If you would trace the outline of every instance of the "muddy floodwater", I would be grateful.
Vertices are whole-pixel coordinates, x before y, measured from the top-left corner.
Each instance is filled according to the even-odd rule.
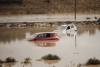
[[[88,59],[92,58],[96,57],[94,58],[100,59],[100,28],[87,27],[85,28],[76,28],[79,30],[76,32],[71,32],[66,34],[66,36],[61,36],[59,41],[50,43],[45,42],[41,43],[43,42],[36,43],[27,41],[26,38],[30,35],[39,32],[45,32],[49,31],[49,32],[54,30],[57,28],[52,28],[48,27],[44,28],[37,27],[34,27],[30,28],[0,28],[0,59],[4,61],[5,61],[6,58],[11,57],[15,58],[17,62],[12,64],[8,63],[6,63],[0,64],[3,67],[78,67],[76,66],[80,63],[86,63]],[[56,55],[60,57],[60,60],[39,60],[39,59],[48,54],[51,54]],[[22,62],[26,59],[24,58],[29,58],[31,59],[29,63],[24,63]],[[98,67],[100,66],[95,66]]]

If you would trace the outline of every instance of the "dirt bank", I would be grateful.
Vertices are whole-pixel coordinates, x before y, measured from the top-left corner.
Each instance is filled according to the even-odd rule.
[[[0,0],[0,15],[16,14],[58,14],[67,13],[65,14],[70,13],[74,13],[75,7],[74,8],[75,4],[74,0],[14,0],[16,1],[10,0]],[[79,14],[100,14],[100,8],[99,10],[100,6],[100,0],[76,0],[76,10],[77,8],[76,12]],[[17,1],[19,2],[16,2]]]
[[[26,23],[28,22],[15,23],[0,23],[0,27],[10,27],[8,28],[13,27],[21,28],[34,27],[57,27],[64,24],[68,24],[72,23],[76,25],[76,27],[91,27],[89,26],[94,27],[100,27],[100,21],[78,21],[80,22],[72,21],[69,21],[65,22],[30,22]]]

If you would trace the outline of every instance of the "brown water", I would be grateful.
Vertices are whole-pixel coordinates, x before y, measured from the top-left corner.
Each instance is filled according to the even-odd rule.
[[[38,45],[32,42],[28,42],[28,41],[24,39],[30,34],[32,34],[38,32],[48,31],[52,31],[57,28],[36,28],[32,27],[34,28],[23,28],[25,29],[19,28],[0,28],[0,58],[1,60],[5,60],[8,57],[13,57],[19,62],[12,64],[6,63],[2,65],[3,67],[6,66],[10,67],[11,64],[12,66],[13,67],[44,67],[78,67],[76,66],[80,63],[86,63],[87,60],[91,58],[95,58],[100,59],[100,28],[78,28],[78,31],[74,33],[66,34],[69,36],[62,36],[58,42],[54,43],[38,43]],[[54,60],[48,61],[42,61],[44,60],[36,61],[39,59],[43,56],[48,54],[53,54],[58,56],[62,59],[61,60],[57,60],[53,61]],[[31,63],[24,64],[20,62],[23,62],[25,58],[26,58],[29,57],[32,59],[31,62]],[[93,67],[92,65],[91,67]]]

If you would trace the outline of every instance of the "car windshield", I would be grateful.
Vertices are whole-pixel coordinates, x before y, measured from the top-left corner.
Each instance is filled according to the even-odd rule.
[[[60,26],[56,29],[59,30],[65,30],[67,26]]]
[[[31,39],[35,38],[38,34],[34,34],[30,36],[29,39]]]

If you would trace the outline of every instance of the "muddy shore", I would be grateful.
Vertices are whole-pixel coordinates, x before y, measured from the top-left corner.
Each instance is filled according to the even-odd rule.
[[[69,21],[65,22],[30,22],[26,23],[28,22],[24,22],[16,23],[18,22],[14,23],[13,22],[9,23],[0,23],[0,27],[6,27],[4,28],[8,27],[12,27],[21,28],[34,27],[56,27],[64,24],[68,24],[72,23],[76,25],[76,27],[90,27],[88,26],[95,27],[100,27],[100,21],[76,21],[78,22],[74,21]]]

